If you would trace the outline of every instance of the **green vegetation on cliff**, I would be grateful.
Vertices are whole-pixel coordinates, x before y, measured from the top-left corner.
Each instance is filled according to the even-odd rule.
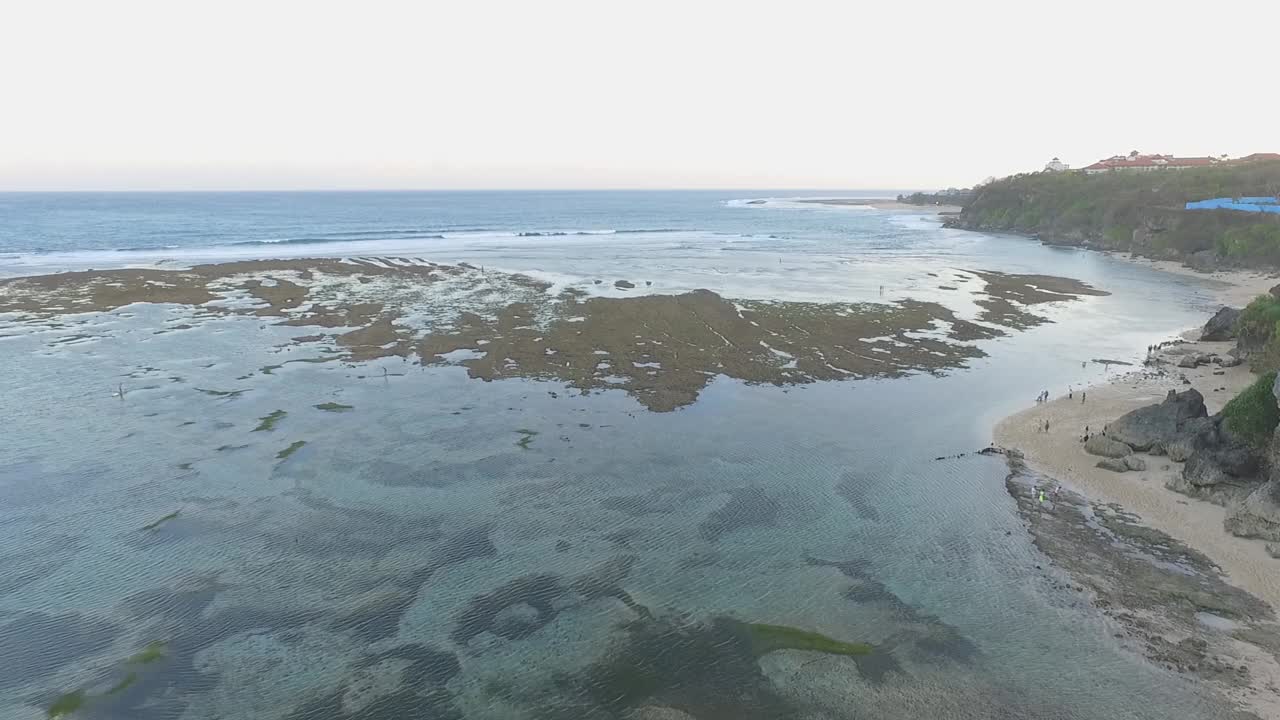
[[[923,192],[916,192],[906,195],[900,194],[896,197],[898,202],[916,205],[964,205],[972,200],[974,191],[968,188],[960,189],[953,188],[947,190],[929,193]]]
[[[1258,447],[1262,447],[1271,437],[1280,421],[1280,414],[1273,391],[1277,373],[1273,370],[1262,376],[1228,403],[1222,411],[1223,421],[1228,429]]]
[[[1275,335],[1277,323],[1280,323],[1280,298],[1270,295],[1262,295],[1253,300],[1241,313],[1236,325],[1236,333],[1250,344],[1263,345]]]
[[[1111,172],[1091,175],[1079,172],[1037,173],[1017,175],[980,186],[954,225],[967,228],[1037,234],[1048,241],[1092,246],[1176,258],[1206,250],[1234,261],[1262,261],[1280,265],[1280,215],[1218,210],[1184,211],[1185,202],[1220,197],[1275,195],[1280,192],[1280,160],[1248,163],[1230,163],[1202,168],[1148,172]]]
[[[1258,297],[1245,308],[1236,322],[1235,328],[1239,347],[1248,353],[1252,368],[1258,372],[1263,372],[1280,369],[1280,298],[1270,295],[1264,295]]]

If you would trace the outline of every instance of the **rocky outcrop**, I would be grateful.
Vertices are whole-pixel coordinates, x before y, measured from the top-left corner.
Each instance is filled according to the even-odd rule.
[[[1096,466],[1100,468],[1119,473],[1131,471],[1145,471],[1147,467],[1144,460],[1134,455],[1127,455],[1127,456],[1116,458],[1109,458],[1099,461]]]
[[[1271,542],[1280,542],[1280,483],[1273,480],[1259,487],[1249,494],[1242,503],[1232,509],[1224,522],[1225,529],[1237,536],[1262,539]]]
[[[1278,427],[1259,460],[1263,470],[1270,480],[1249,494],[1244,501],[1230,511],[1224,523],[1227,530],[1238,536],[1263,539],[1275,544],[1268,544],[1267,549],[1274,557],[1280,557],[1280,429]],[[1278,376],[1272,392],[1280,403],[1280,376]],[[1275,295],[1279,285],[1271,290]]]
[[[1126,414],[1109,425],[1106,435],[1128,445],[1138,451],[1164,452],[1164,443],[1171,442],[1178,438],[1188,421],[1206,417],[1207,412],[1202,395],[1193,388],[1180,393],[1170,390],[1168,395],[1162,403],[1138,409]]]
[[[1202,250],[1194,253],[1185,258],[1185,264],[1192,269],[1202,272],[1215,272],[1222,268],[1222,258],[1214,250]]]
[[[1202,331],[1201,340],[1206,341],[1227,341],[1236,338],[1235,325],[1241,313],[1240,309],[1229,307],[1223,307],[1207,322]]]
[[[1217,444],[1218,421],[1213,418],[1205,417],[1190,420],[1184,423],[1179,435],[1175,439],[1164,443],[1165,452],[1170,459],[1176,462],[1185,462],[1197,451]]]
[[[1222,505],[1227,505],[1241,499],[1255,488],[1260,480],[1261,458],[1257,450],[1225,428],[1219,416],[1188,421],[1183,427],[1183,433],[1164,446],[1171,460],[1186,460],[1181,474],[1170,478],[1165,486],[1175,491]]]
[[[1084,448],[1087,453],[1106,458],[1122,458],[1132,453],[1133,449],[1128,445],[1105,435],[1093,435],[1085,444]]]

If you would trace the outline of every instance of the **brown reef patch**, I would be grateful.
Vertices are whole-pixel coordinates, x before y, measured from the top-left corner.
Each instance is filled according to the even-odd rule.
[[[1026,310],[1031,305],[1105,294],[1075,279],[965,270],[984,281],[979,322],[965,321],[940,304],[907,299],[892,303],[818,303],[729,300],[707,290],[620,298],[589,298],[575,288],[550,296],[547,284],[524,276],[489,272],[465,264],[446,266],[405,258],[259,260],[197,266],[184,270],[132,269],[75,272],[0,280],[0,313],[15,313],[28,322],[47,322],[65,313],[113,310],[137,302],[198,305],[207,316],[240,315],[279,319],[277,324],[342,329],[338,334],[299,335],[293,343],[331,341],[341,358],[353,362],[417,354],[424,364],[445,364],[449,353],[468,349],[473,357],[461,361],[471,377],[487,380],[516,377],[557,380],[584,391],[622,389],[652,411],[669,411],[692,403],[715,376],[779,385],[944,372],[986,354],[972,343],[1048,321]]]
[[[974,302],[984,310],[977,316],[980,321],[1020,330],[1028,329],[1051,321],[1043,316],[1030,312],[1026,308],[1031,305],[1074,300],[1082,296],[1105,296],[1111,294],[1075,279],[1035,274],[1013,274],[994,271],[967,270],[966,272],[982,279],[986,284],[984,291],[987,297]]]

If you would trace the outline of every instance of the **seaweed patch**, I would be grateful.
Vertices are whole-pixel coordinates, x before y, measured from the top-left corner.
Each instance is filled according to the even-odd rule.
[[[145,531],[152,531],[157,529],[162,525],[178,517],[182,511],[178,510],[170,513],[150,523],[141,527],[140,530]]]
[[[326,402],[312,406],[317,409],[328,412],[342,412],[353,409],[353,406],[332,402]]]
[[[287,415],[286,411],[278,409],[269,414],[260,418],[260,422],[253,430],[253,432],[268,431],[273,431],[278,423]]]
[[[276,454],[276,459],[285,460],[308,443],[303,440],[298,440]]]

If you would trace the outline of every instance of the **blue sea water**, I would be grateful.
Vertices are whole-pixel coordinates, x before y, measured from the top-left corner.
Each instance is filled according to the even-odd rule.
[[[934,460],[986,446],[992,424],[1042,390],[1098,381],[1107,370],[1089,358],[1136,359],[1139,349],[1197,323],[1211,298],[1199,284],[1087,252],[1048,248],[1024,239],[947,230],[928,214],[797,204],[793,198],[892,194],[735,192],[0,194],[0,275],[266,257],[403,255],[517,271],[604,296],[710,288],[730,298],[863,301],[930,299],[970,313],[968,295],[939,287],[948,272],[972,268],[1079,277],[1113,294],[1047,308],[1054,323],[980,345],[988,356],[943,374],[775,388],[716,378],[694,404],[672,413],[651,413],[620,391],[579,395],[552,381],[475,381],[459,367],[424,367],[395,357],[357,365],[283,360],[327,358],[287,340],[299,331],[240,317],[201,317],[189,307],[138,305],[35,325],[0,316],[0,415],[7,419],[0,455],[0,718],[42,718],[58,694],[84,689],[87,718],[485,718],[674,717],[622,709],[594,693],[618,679],[599,670],[629,653],[678,668],[682,700],[654,698],[697,717],[904,718],[1217,718],[1229,711],[1117,644],[1103,616],[1045,570],[1004,489],[1002,462],[981,456]],[[872,659],[774,652],[745,670],[677,633],[654,655],[626,642],[639,605],[666,622],[704,629],[720,618],[795,626],[882,648]],[[150,664],[128,659],[151,642],[163,643],[163,658]],[[273,431],[252,430],[276,409],[288,413]],[[352,406],[337,414],[315,408],[326,401]],[[614,288],[614,279],[636,280],[636,290]],[[604,576],[610,593],[588,592]]]
[[[437,239],[441,235],[679,230],[755,234],[848,234],[848,228],[819,213],[746,215],[733,209],[734,199],[777,196],[769,191],[541,191],[455,191],[421,192],[393,192],[0,193],[0,253],[51,253],[177,249],[264,243],[318,243]],[[874,190],[849,193],[810,193],[817,197],[893,197],[895,190]],[[785,197],[804,197],[806,193],[788,192]]]

